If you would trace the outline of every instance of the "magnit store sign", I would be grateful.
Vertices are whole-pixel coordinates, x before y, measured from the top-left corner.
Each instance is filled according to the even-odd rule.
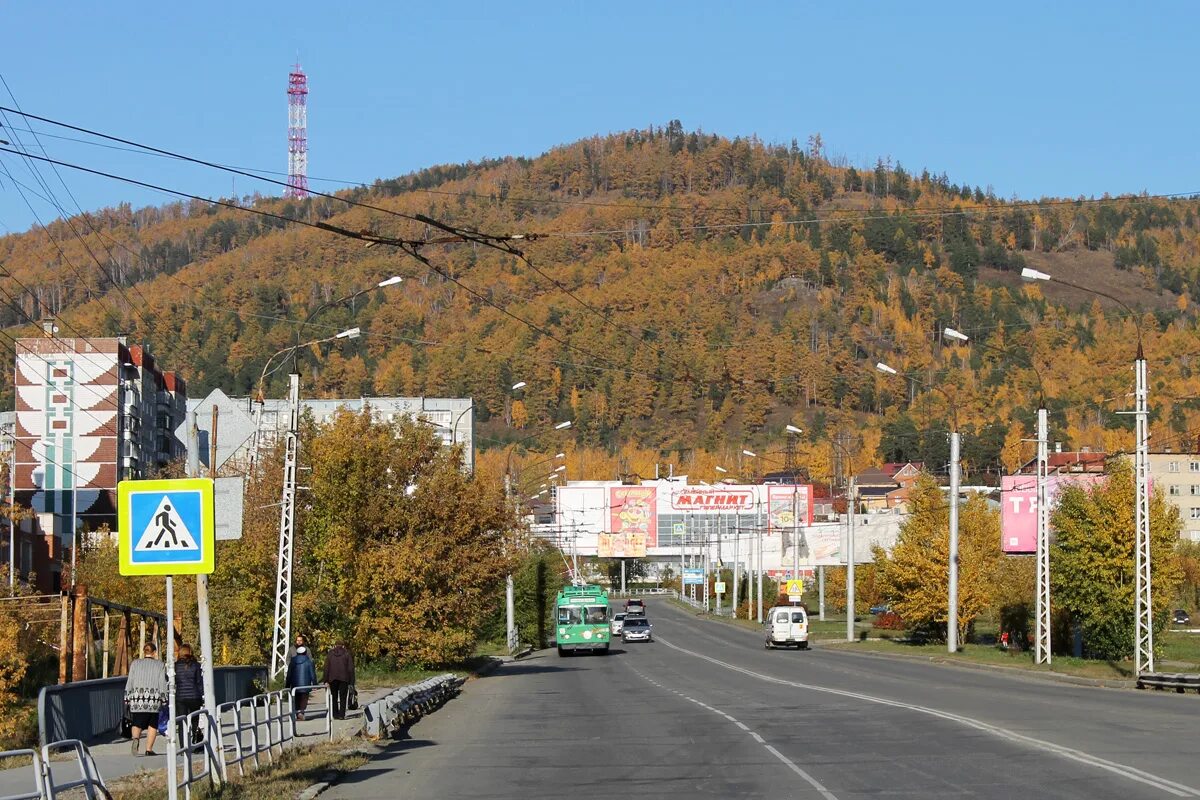
[[[675,510],[740,510],[753,508],[755,497],[753,487],[734,487],[725,488],[701,487],[671,491],[671,508]]]

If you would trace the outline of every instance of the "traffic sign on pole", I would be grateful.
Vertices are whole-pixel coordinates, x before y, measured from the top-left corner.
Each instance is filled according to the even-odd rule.
[[[804,588],[804,583],[802,579],[790,579],[786,581],[786,591],[790,602],[797,602],[802,599]]]
[[[213,480],[205,478],[166,480],[121,481],[118,485],[118,534],[120,575],[149,575],[211,574],[215,564],[215,525]]]

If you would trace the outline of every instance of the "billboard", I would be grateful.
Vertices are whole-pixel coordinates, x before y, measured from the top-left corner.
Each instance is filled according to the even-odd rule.
[[[1007,554],[1036,554],[1037,532],[1037,498],[1036,475],[1011,475],[1002,477],[1001,496],[1001,511],[1002,551]],[[1099,473],[1084,473],[1080,474],[1050,474],[1046,480],[1046,493],[1051,512],[1063,488],[1072,484],[1088,489],[1104,481],[1107,476]]]
[[[644,534],[632,532],[630,533],[599,533],[597,540],[597,556],[601,558],[642,558],[646,556],[646,540]]]
[[[671,508],[676,511],[713,510],[721,511],[730,510],[752,510],[755,504],[754,486],[742,486],[740,487],[689,487],[673,490],[670,495]]]
[[[782,531],[790,531],[797,527],[812,525],[812,487],[808,485],[792,486],[777,486],[773,485],[768,487],[768,533],[772,534]]]
[[[613,534],[640,535],[641,539],[642,555],[645,556],[645,547],[657,547],[657,494],[656,487],[643,485],[637,486],[622,486],[610,487],[609,531]]]

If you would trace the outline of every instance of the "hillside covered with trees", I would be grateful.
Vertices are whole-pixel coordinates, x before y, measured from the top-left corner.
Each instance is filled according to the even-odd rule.
[[[253,196],[230,202],[290,219],[431,242],[420,249],[436,270],[392,248],[197,200],[143,209],[115,207],[0,239],[0,321],[12,336],[32,335],[41,316],[59,316],[62,336],[127,334],[150,343],[160,362],[186,375],[193,396],[218,386],[232,394],[250,394],[270,356],[283,348],[359,325],[363,337],[303,351],[304,393],[318,396],[415,395],[475,397],[481,447],[511,442],[568,417],[581,458],[570,477],[609,477],[615,453],[636,451],[687,467],[699,456],[719,464],[746,446],[774,449],[787,422],[803,428],[802,460],[817,479],[834,473],[836,439],[858,468],[880,459],[947,462],[945,432],[953,418],[963,432],[968,475],[1012,469],[1025,457],[1039,394],[1051,409],[1052,438],[1070,447],[1122,450],[1132,445],[1132,421],[1125,415],[1139,328],[1150,364],[1153,446],[1190,447],[1200,429],[1200,345],[1191,290],[1200,280],[1200,199],[1147,197],[1005,200],[978,186],[887,162],[865,172],[827,154],[819,136],[785,146],[685,130],[674,120],[665,127],[600,136],[560,147],[539,156],[443,166],[338,194],[371,209],[320,196],[298,201]],[[417,214],[487,234],[520,234],[521,256],[477,243],[436,243],[442,231],[390,213]],[[1108,300],[1057,283],[1021,283],[1023,265],[1104,293]],[[395,274],[405,281],[316,313],[322,306]],[[938,333],[948,325],[972,337],[969,344],[944,342]],[[880,360],[936,391],[876,371]],[[269,376],[267,394],[282,395],[286,369]],[[508,389],[518,379],[529,385],[516,399]]]

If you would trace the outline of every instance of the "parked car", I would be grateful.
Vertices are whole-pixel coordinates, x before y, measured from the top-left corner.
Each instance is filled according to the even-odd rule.
[[[616,636],[622,632],[623,624],[627,616],[626,612],[618,612],[613,617],[610,624],[611,635]]]
[[[888,613],[892,610],[890,604],[881,604],[870,607],[869,612],[874,615]]]
[[[1190,617],[1186,610],[1182,609],[1176,609],[1173,611],[1172,622],[1177,625],[1187,625],[1191,623]]]
[[[624,622],[621,633],[623,642],[640,641],[652,642],[652,624],[643,616],[627,616]]]

